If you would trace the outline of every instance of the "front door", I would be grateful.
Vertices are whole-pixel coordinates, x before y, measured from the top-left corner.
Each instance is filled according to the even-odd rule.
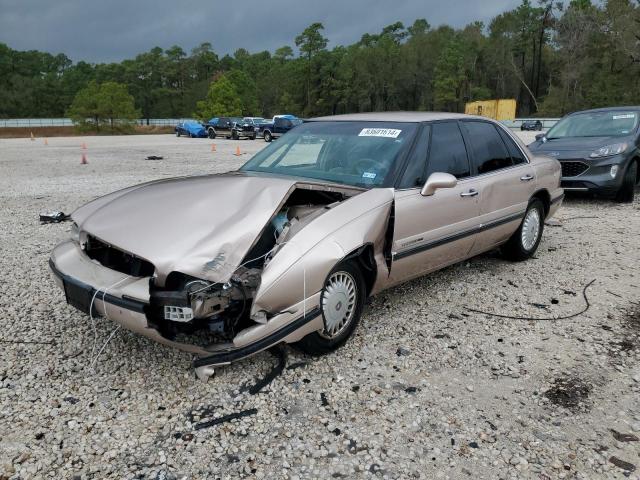
[[[480,208],[481,186],[477,179],[472,178],[469,160],[458,122],[450,121],[430,124],[430,148],[423,148],[429,157],[417,186],[396,190],[395,208],[394,235],[392,249],[393,256],[390,283],[395,284],[416,277],[466,258],[473,247]],[[422,180],[436,172],[450,173],[459,179],[457,187],[437,190],[433,196],[422,196],[420,193]],[[429,138],[422,137],[420,141],[429,143]],[[415,171],[410,163],[407,170]],[[426,161],[419,158],[411,161]]]

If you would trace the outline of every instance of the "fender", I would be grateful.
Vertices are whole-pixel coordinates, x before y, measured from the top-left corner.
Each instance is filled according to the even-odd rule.
[[[305,312],[317,305],[317,300],[306,305],[304,301],[321,291],[326,278],[335,265],[352,252],[367,244],[373,244],[375,259],[379,269],[381,265],[386,269],[383,248],[395,192],[390,188],[370,189],[338,205],[314,220],[283,245],[265,268],[252,306],[251,315],[261,311],[273,314],[284,311],[297,304],[302,304]]]

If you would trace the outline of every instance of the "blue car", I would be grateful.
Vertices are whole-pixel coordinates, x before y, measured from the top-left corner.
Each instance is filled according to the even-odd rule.
[[[177,124],[175,128],[176,136],[179,137],[183,135],[193,138],[207,138],[207,132],[202,124],[194,120],[187,120]]]

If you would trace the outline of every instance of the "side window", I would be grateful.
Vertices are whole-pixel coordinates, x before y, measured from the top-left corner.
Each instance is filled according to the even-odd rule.
[[[429,145],[431,127],[425,124],[417,140],[417,143],[410,157],[409,162],[403,175],[400,184],[400,188],[410,188],[421,187],[426,180],[424,176]]]
[[[525,157],[520,148],[516,144],[513,139],[510,138],[508,134],[501,129],[498,129],[502,138],[513,161],[513,165],[517,165],[528,162]]]
[[[468,157],[463,138],[459,128],[457,122],[445,122],[432,124],[431,144],[429,158],[425,180],[432,173],[437,172],[450,173],[458,178],[462,178],[470,176],[470,170]]]
[[[478,174],[488,173],[496,170],[512,166],[513,164],[510,156],[501,137],[496,129],[492,124],[484,122],[470,122],[462,122],[469,138],[473,161],[477,169]]]
[[[283,119],[280,118],[276,118],[274,121],[274,127],[278,128],[283,126]]]

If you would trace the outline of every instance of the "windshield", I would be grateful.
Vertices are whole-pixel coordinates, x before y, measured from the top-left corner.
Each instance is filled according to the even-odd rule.
[[[241,171],[261,172],[323,180],[364,187],[373,187],[382,185],[399,157],[410,145],[418,124],[409,123],[353,122],[310,122],[299,125],[257,154],[246,164],[242,167]]]
[[[571,137],[625,136],[635,131],[638,125],[638,112],[613,111],[606,112],[589,112],[576,114],[566,117],[556,124],[547,134],[547,139]]]

